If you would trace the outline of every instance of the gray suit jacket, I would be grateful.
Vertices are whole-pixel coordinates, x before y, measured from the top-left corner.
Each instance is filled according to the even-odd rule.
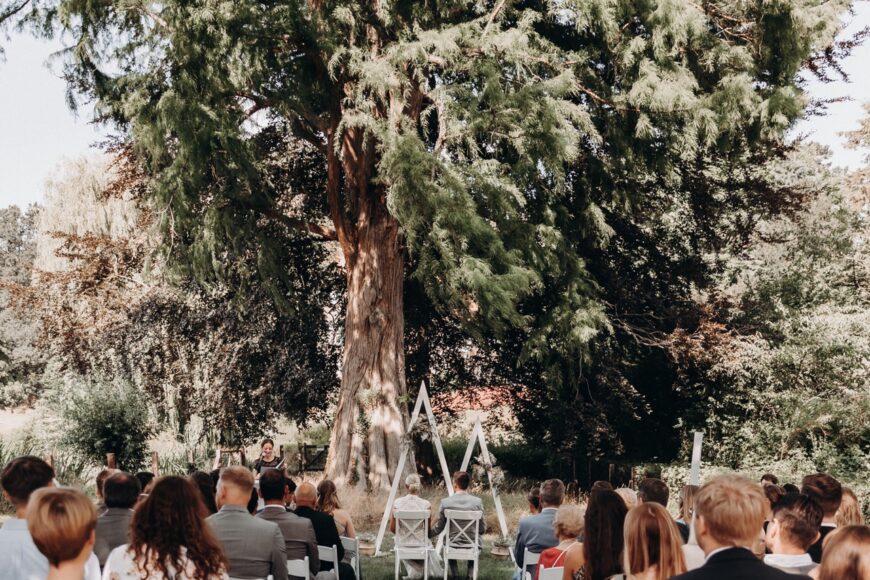
[[[445,513],[445,509],[467,511],[484,511],[482,500],[478,497],[464,492],[457,492],[450,496],[445,498],[440,502],[438,520],[433,531],[434,535],[440,534],[444,529],[447,522]],[[479,521],[479,532],[481,537],[485,530],[485,522],[483,517]]]
[[[287,560],[301,560],[307,556],[309,560],[310,571],[312,575],[317,574],[320,568],[317,542],[313,526],[311,521],[286,510],[283,506],[267,506],[255,517],[276,523],[279,527],[285,540]],[[294,580],[298,577],[290,577]]]
[[[288,580],[287,559],[284,539],[277,524],[251,516],[244,507],[232,505],[224,505],[218,513],[209,516],[206,520],[223,547],[225,556],[229,562],[229,576],[236,578],[265,578],[270,574],[274,576],[274,580]]]
[[[538,514],[521,519],[515,547],[515,555],[518,567],[522,568],[524,552],[526,548],[535,553],[539,553],[548,548],[559,545],[553,525],[554,518],[558,510],[554,508],[545,508]]]
[[[104,566],[109,554],[114,548],[128,543],[129,528],[133,513],[132,509],[118,508],[109,508],[97,518],[94,549],[93,550],[99,561],[100,567]]]

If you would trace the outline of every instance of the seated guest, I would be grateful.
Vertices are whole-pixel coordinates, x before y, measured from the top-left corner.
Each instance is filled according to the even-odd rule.
[[[264,578],[271,574],[277,580],[287,580],[288,574],[285,542],[278,525],[272,522],[252,517],[247,509],[254,485],[254,478],[249,469],[239,466],[222,469],[217,488],[216,502],[219,509],[218,513],[210,516],[206,520],[217,538],[229,563],[228,574],[233,577],[248,578]]]
[[[433,531],[434,535],[438,535],[445,529],[447,522],[445,510],[471,511],[483,513],[484,509],[481,499],[467,492],[470,485],[471,479],[469,473],[462,471],[458,471],[453,474],[452,480],[454,488],[454,494],[443,499],[440,504],[438,520]],[[450,573],[454,578],[458,578],[458,562],[451,559],[448,563]],[[474,574],[474,561],[468,561],[467,570],[467,577],[471,578]],[[482,517],[479,521],[478,535],[480,539],[485,530],[485,521]]]
[[[150,486],[155,478],[155,474],[147,471],[143,471],[135,473],[135,477],[139,480],[141,489],[143,495],[147,495],[150,491]]]
[[[593,483],[590,489],[590,493],[603,490],[608,490],[612,491],[614,489],[611,483],[607,481],[599,480]]]
[[[274,469],[263,473],[259,481],[259,493],[265,504],[264,508],[256,517],[278,524],[284,539],[286,548],[286,556],[288,560],[302,560],[307,556],[309,560],[310,572],[312,576],[318,573],[320,566],[316,536],[311,520],[299,516],[287,510],[285,506],[285,500],[289,492],[287,482],[281,470]],[[299,580],[292,576],[293,580]]]
[[[854,492],[847,487],[843,487],[842,500],[836,516],[836,522],[837,526],[855,525],[864,525],[864,516],[859,502]]]
[[[695,496],[699,488],[697,485],[685,485],[681,490],[678,505],[680,517],[675,521],[679,524],[685,525],[687,530],[691,525],[693,517]],[[688,534],[684,542],[685,544],[688,540]]]
[[[707,558],[703,566],[674,577],[678,580],[717,580],[721,579],[748,580],[792,580],[802,576],[795,576],[766,565],[754,555],[749,548],[758,537],[763,523],[766,499],[760,485],[736,474],[717,477],[707,482],[700,488],[695,501],[695,532],[697,539]]]
[[[638,506],[628,512],[625,520],[624,533],[624,553],[623,564],[626,576],[635,580],[665,580],[686,571],[683,550],[683,543],[676,524],[663,506],[653,502],[649,502]]]
[[[770,485],[778,485],[779,480],[774,474],[767,473],[762,476],[760,481],[763,487]]]
[[[103,578],[107,580],[217,580],[226,579],[227,563],[220,545],[204,519],[207,513],[195,486],[183,476],[168,476],[154,480],[150,493],[137,504],[131,523],[129,543],[113,549],[106,562]]]
[[[794,493],[800,494],[800,489],[799,487],[795,485],[790,483],[787,483],[782,486],[785,493],[789,494]]]
[[[822,558],[824,538],[836,528],[836,515],[842,500],[842,486],[836,479],[827,474],[818,473],[804,477],[802,482],[801,493],[807,495],[814,500],[821,506],[824,515],[820,530],[820,537],[808,551],[815,563],[819,564]]]
[[[768,506],[765,515],[765,520],[764,529],[766,530],[769,522],[772,516],[773,509],[775,505],[785,494],[784,488],[774,484],[769,484],[763,487],[763,490],[768,501]]]
[[[669,490],[666,484],[659,479],[653,478],[645,478],[640,483],[638,487],[638,498],[640,503],[654,502],[660,504],[667,509],[669,497]],[[684,543],[688,542],[689,536],[689,523],[677,521],[677,524]]]
[[[215,485],[211,477],[208,473],[201,471],[197,471],[188,476],[191,481],[198,489],[202,497],[204,503],[210,515],[217,512],[217,507],[215,501]]]
[[[584,520],[584,512],[578,505],[568,504],[560,507],[555,515],[553,523],[555,533],[559,541],[558,545],[544,550],[540,555],[538,566],[535,571],[536,578],[541,567],[552,568],[563,567],[572,578],[575,572],[581,568],[584,562],[583,557],[583,545],[577,540],[583,532]]]
[[[431,505],[429,501],[419,497],[421,486],[420,477],[416,474],[410,474],[405,478],[406,495],[394,500],[392,511],[389,522],[389,528],[391,532],[396,533],[396,524],[395,513],[399,511],[422,511],[431,512]],[[423,560],[402,560],[409,577],[422,577],[424,571]],[[429,554],[428,572],[434,577],[441,575],[443,571],[436,553],[432,550]]]
[[[338,497],[336,486],[331,480],[325,479],[318,484],[317,488],[318,498],[316,506],[317,510],[328,514],[332,516],[334,520],[340,536],[344,536],[350,538],[356,537],[352,520],[350,515],[346,510],[342,509]]]
[[[616,488],[615,492],[623,499],[627,509],[629,510],[638,505],[638,498],[637,493],[633,490],[626,487]]]
[[[798,494],[786,494],[774,506],[772,518],[766,532],[765,540],[769,553],[764,558],[764,563],[792,574],[809,574],[816,566],[807,551],[819,537],[819,530],[823,516],[821,507],[813,500],[807,496]]]
[[[865,580],[870,578],[870,528],[863,525],[851,525],[837,529],[829,534],[825,542],[823,560],[821,564],[814,572],[815,580]]]
[[[599,491],[590,496],[584,519],[584,535],[582,561],[579,570],[579,577],[585,580],[604,580],[622,572],[623,531],[627,510],[623,501],[614,491]],[[570,560],[565,565],[574,565],[574,561]]]
[[[527,495],[528,508],[529,514],[534,515],[541,513],[540,494],[540,487],[536,486],[531,489]]]
[[[339,561],[339,580],[353,580],[355,576],[353,567],[342,561],[344,557],[344,550],[334,519],[326,513],[320,512],[315,509],[317,498],[316,489],[312,483],[304,482],[298,486],[295,495],[296,509],[295,514],[311,521],[318,545],[329,547],[335,546],[337,551],[336,555]],[[320,560],[320,571],[328,571],[333,569],[333,563]]]
[[[70,489],[42,488],[32,494],[27,510],[28,529],[35,545],[49,563],[49,571],[46,580],[78,580],[84,578],[86,564],[92,555],[97,514],[94,504],[82,493]]]
[[[523,559],[526,548],[531,552],[540,554],[546,549],[558,545],[559,541],[555,534],[553,523],[556,514],[563,501],[565,493],[565,485],[560,479],[551,479],[541,483],[540,490],[541,512],[536,515],[520,519],[514,554],[517,565],[521,571],[524,567]],[[528,571],[534,574],[534,567],[529,566]]]
[[[15,516],[7,520],[0,530],[0,580],[29,580],[35,578],[43,579],[49,575],[49,561],[35,545],[25,520],[28,501],[33,493],[39,489],[53,486],[54,470],[42,459],[32,456],[24,456],[12,460],[0,474],[0,483],[4,496],[12,505],[15,510]],[[100,576],[99,563],[95,555],[87,559],[85,570],[85,580],[98,580]]]
[[[117,470],[111,469],[104,469],[99,472],[95,478],[96,494],[97,501],[96,506],[99,514],[106,510],[103,493],[104,484],[107,478]]]
[[[106,480],[104,487],[104,496],[107,509],[97,518],[94,552],[98,558],[100,565],[104,566],[111,551],[129,541],[128,533],[133,513],[132,511],[138,500],[141,490],[139,482],[133,475],[123,472],[116,472]]]

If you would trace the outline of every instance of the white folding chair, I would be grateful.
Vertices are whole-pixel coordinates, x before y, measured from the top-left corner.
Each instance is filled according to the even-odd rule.
[[[564,567],[544,568],[543,566],[539,566],[538,575],[538,580],[562,580],[564,571]]]
[[[525,548],[524,551],[523,564],[523,568],[520,575],[523,580],[533,580],[533,575],[528,571],[530,566],[531,567],[537,566],[540,557],[540,553],[532,552]]]
[[[448,509],[444,511],[446,522],[446,534],[443,549],[444,579],[447,579],[450,560],[463,560],[473,562],[473,580],[477,580],[479,565],[480,548],[479,541],[479,532],[480,522],[483,517],[483,512],[477,511],[455,510]]]
[[[400,578],[401,560],[423,560],[423,580],[428,580],[428,557],[431,546],[428,535],[429,527],[429,512],[425,510],[395,511],[395,545],[394,549],[395,555],[395,580]]]
[[[331,562],[333,566],[332,571],[321,571],[317,576],[321,578],[320,574],[327,574],[331,572],[337,580],[339,576],[339,571],[337,547],[334,545],[330,547],[326,546],[318,545],[318,553],[321,564],[321,570],[323,562]]]
[[[303,559],[288,560],[287,564],[288,568],[288,575],[291,577],[298,577],[306,579],[306,580],[310,578],[310,564],[308,556],[304,556],[306,557]]]
[[[350,554],[350,563],[354,570],[357,579],[360,579],[360,565],[361,567],[359,552],[359,540],[356,538],[351,538],[342,536],[341,541],[346,555]]]

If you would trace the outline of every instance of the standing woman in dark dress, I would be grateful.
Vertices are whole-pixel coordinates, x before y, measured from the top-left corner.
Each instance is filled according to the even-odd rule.
[[[274,444],[273,440],[269,438],[264,438],[261,444],[261,455],[255,462],[253,468],[256,480],[259,478],[264,469],[274,468],[278,468],[282,467],[283,460],[275,455],[274,450]]]

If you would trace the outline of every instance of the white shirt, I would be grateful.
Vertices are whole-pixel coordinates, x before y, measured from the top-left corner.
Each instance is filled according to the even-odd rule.
[[[103,571],[102,580],[142,580],[146,578],[150,580],[166,580],[165,576],[155,571],[150,572],[146,575],[141,572],[126,544],[114,549],[107,558],[105,567]],[[183,572],[177,572],[174,567],[169,566],[170,578],[174,580],[189,580],[195,577],[195,570],[192,563],[186,560],[186,549],[181,547],[182,560],[185,564]],[[223,574],[210,576],[210,580],[226,580],[230,577],[225,573]]]
[[[26,520],[18,518],[10,518],[0,530],[0,580],[45,580],[49,572],[49,566],[47,558],[40,552],[34,543],[28,529]],[[85,566],[85,580],[100,580],[100,575],[99,561],[92,553]]]
[[[766,554],[764,558],[764,563],[771,566],[789,568],[795,568],[814,565],[812,558],[807,552],[803,554],[796,555],[778,554]]]

